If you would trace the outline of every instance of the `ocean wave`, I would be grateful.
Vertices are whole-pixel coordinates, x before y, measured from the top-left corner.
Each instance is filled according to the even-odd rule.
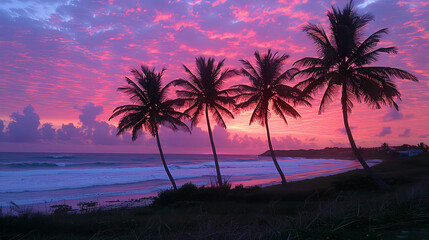
[[[81,163],[73,164],[74,167],[91,166],[110,166],[121,165],[121,163],[105,162],[97,162],[91,163],[91,162],[89,163]]]
[[[214,164],[208,163],[204,163],[202,164],[187,164],[179,165],[177,164],[169,165],[169,169],[198,169],[213,168],[215,167]]]
[[[37,155],[30,158],[37,159],[71,159],[76,158],[76,156],[71,154],[61,154],[57,155],[55,154],[52,154],[48,155],[41,155],[37,156]]]
[[[51,167],[63,167],[67,164],[63,163],[12,163],[10,164],[1,164],[0,166],[10,168],[33,168],[44,167],[42,168]]]
[[[25,163],[18,163],[0,164],[0,168],[15,168],[13,169],[21,168],[25,169],[38,168],[45,168],[64,167],[90,167],[111,166],[120,165],[120,163],[104,162],[84,163],[63,163],[43,162],[33,162],[27,163],[29,162]]]
[[[70,155],[66,154],[68,155],[47,155],[46,158],[59,159],[71,158],[75,158],[75,157],[74,155]]]

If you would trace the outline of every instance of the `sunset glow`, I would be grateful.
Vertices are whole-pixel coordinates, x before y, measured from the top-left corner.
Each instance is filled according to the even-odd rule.
[[[334,4],[342,8],[347,1],[334,2],[305,0],[283,1],[233,1],[227,0],[205,1],[174,0],[168,1],[104,1],[46,0],[34,1],[6,0],[0,7],[0,121],[0,151],[89,152],[118,152],[157,153],[156,142],[146,133],[133,143],[129,133],[116,137],[117,118],[109,123],[108,119],[115,107],[128,103],[128,98],[115,90],[125,84],[124,76],[130,76],[130,69],[144,64],[159,70],[165,67],[164,84],[178,78],[186,78],[182,64],[194,69],[196,56],[214,57],[217,61],[226,58],[225,65],[232,68],[241,68],[240,58],[253,61],[253,51],[264,52],[268,49],[291,55],[286,64],[289,69],[295,61],[303,57],[318,55],[312,41],[301,30],[307,22],[322,23],[327,30],[326,11]],[[374,65],[399,67],[419,77],[419,82],[396,80],[402,99],[399,103],[400,112],[387,107],[377,110],[356,102],[349,120],[358,146],[378,146],[385,142],[394,145],[428,142],[429,134],[429,4],[425,1],[358,0],[354,2],[359,12],[373,14],[376,20],[368,24],[364,37],[386,26],[390,31],[378,44],[383,47],[396,46],[399,54],[385,55]],[[288,125],[275,115],[271,115],[270,124],[274,149],[301,149],[349,146],[344,129],[339,98],[330,105],[322,115],[317,115],[321,96],[316,96],[312,108],[297,107],[302,119],[288,119]],[[265,129],[256,123],[249,126],[250,112],[237,112],[234,119],[226,119],[227,130],[215,125],[213,134],[219,153],[259,154],[267,150]],[[166,153],[211,153],[205,122],[201,122],[191,133],[175,132],[162,128],[160,134]],[[241,76],[228,80],[227,86],[249,82]]]

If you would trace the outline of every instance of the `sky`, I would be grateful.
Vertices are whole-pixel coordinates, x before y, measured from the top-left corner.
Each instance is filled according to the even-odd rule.
[[[104,1],[86,0],[1,0],[0,13],[0,151],[85,152],[118,152],[157,153],[155,141],[149,134],[143,134],[133,143],[130,134],[116,136],[117,120],[107,121],[113,109],[129,102],[128,98],[115,90],[125,84],[124,76],[130,76],[130,69],[144,64],[157,69],[166,68],[163,83],[186,77],[182,64],[194,69],[196,56],[214,57],[218,61],[224,59],[227,67],[240,68],[240,59],[253,60],[254,51],[266,52],[268,48],[290,55],[284,68],[291,68],[293,62],[303,57],[318,55],[315,46],[301,30],[306,23],[319,23],[327,27],[326,13],[332,6],[343,7],[348,1],[290,0],[267,1],[255,0],[243,1],[233,0],[199,1],[179,0],[164,1],[134,0],[108,0]],[[375,18],[364,31],[364,37],[386,26],[390,32],[382,40],[378,46],[397,46],[399,54],[382,56],[375,65],[398,67],[415,74],[419,79],[418,83],[405,80],[395,80],[403,97],[399,104],[400,112],[388,107],[376,110],[356,102],[350,117],[350,123],[357,144],[362,147],[382,145],[383,141],[393,145],[429,142],[429,2],[412,0],[355,0],[355,7],[361,13],[372,13]],[[297,107],[302,119],[288,119],[288,125],[273,114],[269,120],[275,149],[303,149],[348,146],[338,98],[322,114],[318,115],[320,95],[316,95],[312,107]],[[266,133],[264,128],[256,123],[249,126],[250,112],[241,112],[226,121],[227,130],[214,125],[214,138],[219,153],[248,154],[259,154],[267,149]],[[165,153],[211,153],[206,124],[202,121],[191,134],[162,128],[160,134]],[[249,81],[243,77],[235,77],[226,82],[225,87]],[[297,79],[292,85],[303,79]]]

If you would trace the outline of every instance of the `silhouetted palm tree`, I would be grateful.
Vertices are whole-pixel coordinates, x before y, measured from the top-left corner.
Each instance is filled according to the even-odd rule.
[[[428,145],[422,142],[420,142],[417,146],[417,147],[425,152],[429,151],[428,150]]]
[[[321,25],[311,24],[306,25],[303,30],[314,42],[320,57],[307,57],[299,60],[293,65],[305,68],[299,75],[308,78],[297,85],[303,88],[303,92],[307,94],[313,93],[319,89],[326,88],[320,103],[319,114],[323,112],[327,104],[333,101],[335,95],[341,92],[341,101],[344,123],[348,138],[354,153],[359,161],[372,178],[376,181],[381,188],[388,188],[387,184],[374,174],[363,159],[357,148],[348,123],[348,115],[352,109],[354,100],[359,102],[363,101],[370,106],[378,109],[383,105],[389,105],[398,109],[395,98],[400,99],[400,93],[391,78],[393,77],[418,81],[415,76],[405,71],[396,68],[386,67],[373,67],[367,66],[376,61],[381,53],[397,53],[396,47],[388,47],[376,48],[381,36],[387,33],[387,28],[379,30],[364,40],[362,30],[374,17],[369,14],[359,15],[353,8],[352,1],[342,10],[333,7],[327,14],[330,24],[331,35],[328,36]]]
[[[175,182],[167,166],[161,146],[159,135],[159,128],[161,124],[174,130],[181,129],[190,132],[190,130],[186,124],[181,121],[181,118],[187,116],[184,114],[175,110],[175,107],[183,104],[182,100],[171,100],[167,99],[166,94],[168,87],[161,87],[161,80],[164,70],[156,74],[155,69],[150,69],[146,66],[142,65],[141,70],[133,69],[131,71],[136,81],[134,81],[125,76],[128,86],[118,88],[118,90],[130,96],[130,100],[135,104],[120,106],[114,109],[113,113],[109,120],[118,116],[123,115],[118,124],[118,135],[132,129],[132,140],[135,141],[140,133],[143,129],[149,132],[156,139],[159,151],[164,168],[174,188],[177,189]]]
[[[272,146],[268,121],[270,110],[270,106],[274,113],[281,117],[287,125],[286,115],[296,118],[301,116],[289,103],[298,104],[303,104],[310,105],[299,89],[288,86],[283,83],[289,81],[298,70],[293,68],[283,72],[282,71],[285,61],[289,56],[285,54],[280,56],[268,50],[266,54],[261,57],[257,50],[254,54],[256,61],[255,67],[248,60],[240,60],[244,66],[241,70],[242,74],[250,79],[251,85],[236,85],[232,87],[241,93],[236,96],[240,103],[236,104],[238,109],[254,109],[250,119],[249,125],[256,121],[266,128],[268,143],[272,159],[276,168],[282,179],[282,184],[286,184],[286,179],[278,163]]]
[[[384,142],[386,143],[383,143],[379,149],[383,151],[389,151],[391,149],[389,145],[387,144],[389,143]]]
[[[222,86],[227,79],[237,74],[235,70],[227,68],[222,71],[225,59],[216,64],[213,58],[208,58],[207,60],[203,57],[196,57],[196,70],[195,74],[184,65],[185,72],[189,75],[189,80],[181,79],[174,80],[170,84],[184,88],[176,91],[180,100],[185,101],[188,107],[184,112],[186,114],[190,116],[191,122],[191,127],[196,126],[199,121],[201,116],[205,115],[207,123],[208,131],[214,158],[217,176],[217,181],[220,187],[222,184],[222,179],[215,146],[212,133],[209,116],[210,111],[215,120],[221,127],[226,128],[226,125],[223,118],[225,116],[232,118],[234,118],[233,114],[227,109],[235,104],[235,100],[230,96],[231,90],[229,89],[222,89]]]

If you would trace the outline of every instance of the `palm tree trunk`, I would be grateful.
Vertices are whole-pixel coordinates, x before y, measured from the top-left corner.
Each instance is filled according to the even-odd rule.
[[[386,189],[390,188],[390,186],[384,182],[381,178],[374,173],[363,158],[356,145],[348,122],[348,114],[347,110],[346,97],[343,89],[343,95],[341,100],[344,124],[347,135],[352,149],[354,154],[363,167],[374,181],[377,183],[380,189]]]
[[[219,186],[222,186],[223,184],[221,175],[220,170],[219,164],[216,151],[212,134],[209,118],[208,111],[208,107],[206,104],[205,112],[207,123],[207,124],[209,135],[210,140],[214,158],[216,170],[217,175],[217,179]]]
[[[272,145],[268,123],[268,118],[266,113],[265,115],[265,123],[267,134],[268,143],[272,159],[277,170],[282,180],[282,184],[285,185],[286,185],[287,182],[282,170],[277,161],[274,152]]]
[[[162,161],[164,168],[172,184],[174,189],[177,190],[177,187],[175,182],[170,172],[166,163],[162,149],[160,142],[158,131],[156,128],[155,132],[157,143],[159,151]]]

